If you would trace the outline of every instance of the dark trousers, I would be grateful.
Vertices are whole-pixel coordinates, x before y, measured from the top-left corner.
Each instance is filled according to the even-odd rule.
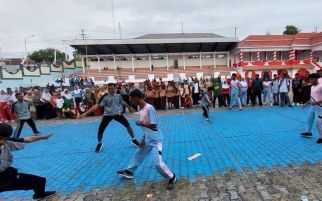
[[[255,103],[253,102],[254,100],[253,96],[254,96],[253,92],[250,87],[249,89],[248,87],[247,94],[247,99],[246,103],[247,105],[251,102],[253,104]]]
[[[284,106],[286,104],[290,106],[291,105],[290,100],[288,94],[288,92],[280,92],[280,96],[281,106]]]
[[[274,106],[275,105],[279,105],[279,93],[273,93]]]
[[[122,97],[124,101],[125,102],[129,105],[131,105],[130,101],[129,100],[129,96],[127,95],[122,95]],[[127,112],[126,111],[126,108],[124,104],[123,106],[123,113]]]
[[[253,94],[254,94],[253,97],[253,102],[252,100],[253,107],[256,103],[256,98],[258,98],[259,104],[261,107],[262,105],[262,96],[261,91],[254,91]]]
[[[40,119],[44,119],[45,117],[45,105],[41,104],[43,105],[39,105],[35,106],[36,108],[36,116],[38,120]]]
[[[193,105],[197,105],[199,100],[199,95],[201,94],[197,93],[193,93],[192,96],[193,101]]]
[[[120,123],[125,127],[126,127],[126,128],[130,126],[130,125],[126,118],[122,115],[117,115],[113,116],[103,116],[103,118],[100,124],[98,132],[98,141],[101,142],[103,137],[103,134],[105,130],[108,125],[113,119]]]
[[[21,173],[19,173],[17,179],[9,186],[2,189],[0,189],[0,192],[12,191],[23,190],[33,190],[36,196],[40,196],[44,195],[45,192],[46,178],[41,177],[33,175]]]
[[[209,118],[208,111],[209,113],[208,109],[209,111],[208,107],[204,106],[202,106],[203,114],[204,117],[208,119]]]
[[[223,103],[222,105],[223,99],[221,95],[214,95],[213,98],[213,106],[215,109],[216,100],[218,97],[218,101],[219,107],[222,107]]]
[[[301,94],[299,90],[300,89],[293,89],[293,102],[296,103],[301,103]]]
[[[222,102],[224,106],[225,107],[229,105],[230,105],[230,98],[229,94],[222,94]]]
[[[27,122],[27,123],[32,129],[34,134],[39,133],[39,132],[36,127],[35,123],[32,118],[25,120],[21,120],[17,123],[17,127],[14,133],[14,137],[13,135],[14,138],[19,138],[20,135],[25,122]]]
[[[154,105],[152,106],[154,106],[156,110],[160,109],[160,98],[154,98]]]

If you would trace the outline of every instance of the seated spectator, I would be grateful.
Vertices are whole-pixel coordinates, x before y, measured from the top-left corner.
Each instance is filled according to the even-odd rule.
[[[191,97],[187,94],[184,99],[184,104],[183,105],[184,109],[187,109],[192,107],[192,101]]]

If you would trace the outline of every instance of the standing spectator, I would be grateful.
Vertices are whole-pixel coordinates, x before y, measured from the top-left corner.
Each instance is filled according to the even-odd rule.
[[[282,75],[279,82],[279,91],[281,103],[281,107],[284,107],[285,103],[286,104],[290,107],[292,107],[288,94],[290,90],[290,81],[287,74],[282,74]]]
[[[169,81],[166,89],[166,93],[168,105],[168,109],[173,109],[173,104],[174,88],[173,83],[170,81]]]
[[[154,105],[155,109],[158,109],[156,110],[160,109],[160,87],[159,83],[156,83],[155,87],[154,88]]]
[[[14,115],[11,113],[10,108],[11,110],[10,101],[10,96],[7,95],[4,90],[1,90],[0,95],[0,124],[2,121],[7,122],[9,121],[7,120],[11,120],[11,122],[14,122]]]
[[[299,105],[302,101],[301,100],[301,80],[299,74],[300,73],[296,73],[295,75],[295,79],[292,80],[292,84],[293,100],[293,104]]]
[[[253,92],[254,96],[252,102],[254,107],[256,103],[257,105],[256,98],[258,98],[259,107],[260,106],[264,105],[262,103],[262,95],[263,85],[262,81],[259,77],[259,74],[256,74],[256,78],[253,80],[252,87]]]
[[[232,109],[234,107],[235,103],[237,103],[239,107],[239,109],[241,112],[243,108],[242,108],[240,100],[241,86],[239,80],[236,79],[236,75],[234,72],[232,75],[232,79],[230,83],[230,94],[231,98],[230,107],[229,109]]]
[[[183,107],[184,99],[184,83],[181,83],[179,87],[180,98],[180,102],[182,108]]]
[[[147,87],[146,93],[145,94],[146,98],[146,102],[152,105],[154,105],[154,92],[153,88],[150,83],[149,83]]]
[[[120,94],[125,102],[129,105],[130,105],[129,96],[129,91],[125,82],[124,81],[121,85]],[[123,106],[123,113],[127,112],[126,111],[126,108],[124,104]]]
[[[93,92],[88,88],[85,89],[84,98],[84,103],[86,107],[86,108],[90,108],[95,104],[95,100],[96,101],[94,92]]]
[[[230,105],[230,87],[225,80],[223,83],[221,92],[223,104],[225,108],[226,107],[229,105]]]
[[[263,82],[263,100],[264,104],[270,105],[272,106],[271,94],[272,92],[271,85],[271,81],[269,81],[268,77],[265,77],[265,80]]]
[[[57,99],[56,97],[55,103],[56,113],[57,119],[61,119],[62,115],[62,111],[64,106],[64,100],[61,96],[61,94],[57,94]]]
[[[221,107],[222,107],[222,101],[223,103],[221,93],[222,88],[222,84],[218,79],[214,79],[214,82],[212,86],[213,90],[213,108],[215,108],[216,102],[217,97],[218,99],[218,106]]]
[[[247,104],[247,97],[248,85],[244,78],[241,78],[241,83],[240,81],[241,89],[241,93],[240,97],[242,106],[246,106]]]
[[[273,76],[274,78],[271,84],[272,84],[273,102],[273,105],[279,105],[279,80],[277,74],[274,74]]]
[[[165,110],[166,108],[166,100],[167,102],[166,93],[166,87],[165,85],[161,85],[160,96],[160,108],[161,110]]]
[[[33,94],[31,90],[28,90],[25,96],[24,95],[24,100],[29,104],[29,108],[31,115],[33,119],[36,119],[36,110],[35,106],[33,102]]]
[[[253,81],[251,78],[246,78],[247,86],[248,86],[247,93],[247,105],[250,105],[250,102],[253,103],[252,101],[254,100],[254,96],[252,87]]]
[[[200,87],[199,82],[197,78],[195,78],[193,82],[192,93],[193,105],[197,105],[199,100],[200,91]]]
[[[45,118],[45,113],[44,104],[41,100],[41,94],[39,90],[37,89],[35,89],[33,99],[33,103],[36,109],[36,119],[41,119]]]
[[[178,109],[179,107],[180,97],[180,93],[179,89],[175,86],[174,86],[173,101],[173,105],[175,109]]]
[[[78,110],[79,106],[79,105],[82,101],[83,103],[83,92],[77,85],[76,87],[75,85],[74,90],[72,93],[73,96],[75,101],[75,105]]]
[[[29,109],[29,105],[25,100],[24,102],[24,97],[22,93],[17,93],[16,96],[18,101],[13,104],[12,109],[12,113],[15,115],[17,123],[17,127],[14,134],[14,138],[19,138],[20,135],[24,124],[26,121],[31,128],[32,128],[34,135],[39,135],[41,134],[37,129],[35,124],[31,116]]]
[[[41,97],[41,101],[42,101],[44,105],[45,119],[49,119],[52,118],[53,108],[51,104],[52,95],[49,93],[49,89],[47,88],[45,88]]]
[[[309,78],[305,77],[304,79],[303,77],[302,86],[301,97],[302,103],[305,103],[310,100],[310,99],[311,83]],[[319,84],[322,84],[322,83],[319,82]],[[321,79],[320,77],[319,79]]]

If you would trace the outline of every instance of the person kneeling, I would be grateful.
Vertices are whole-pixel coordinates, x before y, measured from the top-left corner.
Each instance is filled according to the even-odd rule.
[[[56,194],[56,191],[45,191],[46,178],[28,174],[23,173],[19,173],[17,169],[10,166],[12,165],[13,159],[11,152],[13,151],[20,150],[24,148],[24,143],[29,143],[41,140],[45,140],[49,138],[52,134],[45,135],[41,136],[32,136],[24,138],[10,138],[13,132],[12,128],[9,124],[1,123],[0,126],[0,192],[12,191],[21,190],[33,190],[34,192],[33,199],[42,199],[47,198]]]

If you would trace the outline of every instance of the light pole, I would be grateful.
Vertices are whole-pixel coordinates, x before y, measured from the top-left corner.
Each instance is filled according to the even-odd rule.
[[[35,36],[33,33],[32,35],[25,37],[24,43],[25,45],[25,49],[26,59],[28,57],[27,46],[27,39],[31,38]]]

